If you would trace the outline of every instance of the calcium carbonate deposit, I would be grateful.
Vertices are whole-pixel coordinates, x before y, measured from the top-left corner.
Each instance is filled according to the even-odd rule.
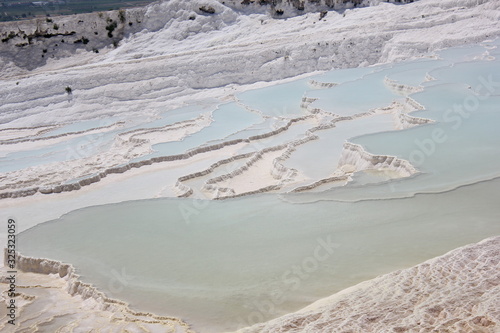
[[[108,332],[420,332],[498,332],[500,325],[498,282],[500,166],[500,2],[474,0],[362,1],[263,1],[169,0],[123,11],[83,14],[45,19],[0,23],[0,219],[16,229],[17,273],[10,273],[7,251],[0,286],[0,330],[7,332],[87,332],[92,329]],[[17,306],[15,324],[9,323],[9,303],[14,296]],[[0,244],[7,244],[9,229],[0,228]]]

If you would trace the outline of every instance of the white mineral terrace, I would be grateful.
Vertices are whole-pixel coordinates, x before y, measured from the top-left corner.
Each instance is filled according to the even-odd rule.
[[[500,130],[500,2],[479,0],[421,0],[405,4],[366,0],[358,9],[336,1],[335,9],[321,14],[329,0],[302,8],[285,1],[273,6],[252,1],[170,0],[124,11],[125,21],[114,47],[105,32],[106,20],[118,19],[118,12],[94,13],[52,18],[63,28],[58,32],[44,22],[0,22],[0,123],[0,220],[15,219],[18,236],[18,326],[9,327],[5,305],[9,301],[6,267],[1,268],[0,330],[7,332],[88,331],[92,328],[112,332],[341,332],[426,332],[434,329],[453,332],[497,332],[500,326],[499,261]],[[22,34],[36,34],[49,35],[24,46]],[[87,46],[75,42],[79,37],[93,35]],[[6,244],[7,228],[0,228],[0,245]]]

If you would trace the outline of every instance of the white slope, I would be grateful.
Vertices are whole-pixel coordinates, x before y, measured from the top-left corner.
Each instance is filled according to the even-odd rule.
[[[359,284],[312,304],[301,311],[238,331],[242,333],[258,332],[262,333],[303,332],[462,332],[497,332],[500,324],[500,237],[496,236],[482,241],[478,243],[456,249],[444,255],[407,269],[393,272]]]

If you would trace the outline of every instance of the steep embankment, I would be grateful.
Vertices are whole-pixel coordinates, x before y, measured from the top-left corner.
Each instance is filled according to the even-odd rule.
[[[221,28],[230,22],[234,15],[227,15],[228,11],[221,5],[212,1],[193,1],[187,2],[168,1],[141,8],[125,9],[121,10],[64,16],[41,18],[30,20],[0,23],[0,35],[1,39],[0,50],[4,62],[12,61],[16,66],[24,69],[31,70],[46,64],[48,59],[57,59],[71,56],[78,51],[99,53],[105,48],[117,47],[122,39],[145,29],[150,32],[166,28],[170,25],[174,31],[182,21],[196,21],[189,29],[188,35],[199,32],[206,32],[209,25],[216,29]],[[333,9],[349,8],[370,5],[365,1],[356,1],[323,0],[319,1],[220,1],[234,10],[249,13],[266,13],[277,18],[291,17],[309,12]],[[223,14],[227,17],[219,22],[206,18],[212,16],[219,17]],[[196,26],[203,26],[203,30],[197,31]],[[179,35],[175,39],[188,37]]]

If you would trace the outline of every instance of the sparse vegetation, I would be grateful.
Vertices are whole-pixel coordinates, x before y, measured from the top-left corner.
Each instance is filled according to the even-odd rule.
[[[122,10],[119,10],[118,16],[121,23],[125,23],[126,19],[126,15],[124,14],[126,14],[125,10],[121,9]]]
[[[89,41],[90,40],[83,36],[79,39],[74,41],[75,44],[82,43],[85,45],[88,44]]]
[[[2,38],[2,42],[7,42],[11,39],[16,38],[14,37],[19,36],[13,31],[12,31],[4,38]]]
[[[203,6],[199,7],[199,10],[204,13],[210,14],[214,14],[215,13],[215,9],[213,7],[209,6]]]
[[[66,93],[69,95],[73,94],[72,93],[72,88],[69,86],[68,85],[65,89]]]
[[[54,30],[58,30],[59,28],[59,26],[58,25],[54,23],[53,28]]]
[[[111,38],[113,37],[113,32],[117,27],[118,25],[116,21],[110,20],[108,25],[107,25],[105,29],[108,31],[108,37]]]

